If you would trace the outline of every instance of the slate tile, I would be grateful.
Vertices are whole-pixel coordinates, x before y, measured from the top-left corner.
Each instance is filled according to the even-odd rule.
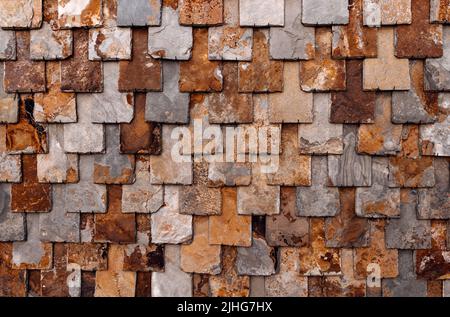
[[[90,272],[82,271],[81,277],[82,277],[81,297],[94,297],[95,289],[95,276],[96,276],[95,272]]]
[[[2,146],[2,140],[0,140],[0,182],[21,182],[22,178],[21,159],[21,155],[9,155],[5,152],[6,142],[3,142]],[[6,135],[6,130],[4,126],[0,126],[0,135]],[[2,137],[6,140],[6,138]]]
[[[265,0],[261,1],[255,0],[239,0],[239,20],[241,26],[259,27],[270,26],[284,26],[284,0]]]
[[[75,267],[76,266],[80,267],[84,271],[102,271],[107,270],[108,266],[108,248],[107,244],[95,243],[68,243],[67,246],[67,265]]]
[[[25,219],[25,215],[22,213],[15,213],[11,212],[10,206],[11,198],[11,186],[7,184],[0,184],[0,241],[20,241],[25,240],[25,230],[26,226]],[[2,275],[0,272],[0,280]]]
[[[384,25],[411,24],[412,20],[411,0],[400,0],[396,1],[384,0],[364,0],[364,24],[373,27],[378,27]]]
[[[128,61],[119,61],[119,73],[118,88],[120,92],[137,92],[160,91],[162,88],[162,67],[161,62],[152,58],[148,53],[148,29],[132,28],[132,34],[131,53],[132,59]]]
[[[331,55],[332,45],[332,33],[330,28],[326,27],[316,28],[315,41],[316,41],[315,52],[315,57],[313,60],[303,61],[300,64],[301,87],[303,91],[309,92],[340,91],[346,89],[346,68],[345,61],[332,59]]]
[[[158,211],[164,204],[164,190],[163,186],[150,184],[150,158],[143,156],[138,156],[136,159],[136,171],[135,169],[136,178],[135,183],[128,185],[123,185],[122,190],[122,212],[127,213],[153,213]]]
[[[363,90],[409,90],[411,85],[409,73],[409,63],[407,59],[394,57],[394,29],[391,27],[384,27],[378,31],[378,48],[384,48],[378,50],[378,58],[368,58],[364,60],[363,69]]]
[[[285,62],[283,69],[283,80],[284,86],[282,92],[272,93],[269,96],[269,119],[271,123],[312,123],[314,119],[313,114],[313,94],[305,92],[300,89],[300,75],[299,77],[300,65],[298,62]]]
[[[209,297],[210,295],[209,282],[209,275],[205,274],[193,274],[193,297]]]
[[[46,87],[45,78],[45,62],[30,61],[30,32],[22,31],[16,31],[16,43],[17,59],[14,61],[6,61],[4,69],[4,81],[3,85],[5,92],[9,93],[18,92],[26,93],[39,92],[44,92]]]
[[[73,31],[73,48],[74,52],[72,56],[66,60],[61,61],[61,90],[65,92],[102,92],[103,88],[103,76],[102,63],[98,61],[90,61],[88,58],[89,32],[88,30],[80,29]],[[100,2],[100,0],[96,0],[95,1]]]
[[[135,214],[128,214],[122,213],[121,203],[122,191],[122,187],[117,185],[113,185],[107,187],[108,197],[108,208],[106,213],[102,214],[95,214],[95,231],[94,240],[97,242],[124,243],[134,243],[136,240],[136,225]],[[110,253],[111,249],[107,252]]]
[[[445,94],[441,94],[439,97],[439,111],[437,114],[436,122],[432,124],[420,125],[420,143],[422,155],[433,156],[450,156],[450,146],[448,138],[448,131],[450,124],[449,95]]]
[[[284,5],[285,15],[284,27],[271,27],[269,35],[270,55],[272,59],[301,60],[306,60],[313,59],[315,54],[314,50],[315,32],[314,28],[303,26],[302,21],[302,0],[286,0]]]
[[[136,284],[135,297],[151,297],[151,273],[149,272],[137,272],[136,279]]]
[[[9,0],[1,0],[0,5],[2,9],[0,15],[0,27],[5,28],[14,28],[18,29],[27,28],[40,28],[42,21],[42,0],[19,0],[12,2]]]
[[[377,53],[377,33],[376,29],[367,28],[363,24],[363,6],[364,0],[349,0],[349,21],[348,25],[342,26],[333,26],[332,29],[333,34],[332,47],[332,56],[335,58],[357,58],[376,57]]]
[[[25,297],[27,294],[27,270],[19,270],[11,268],[12,252],[12,243],[0,243],[0,282],[2,286],[0,289],[0,295],[3,297]]]
[[[131,0],[117,0],[117,26],[147,26],[160,25],[161,21],[161,0]]]
[[[279,61],[274,61],[270,59],[269,50],[269,31],[264,29],[254,31],[253,38],[253,54],[251,63],[243,61],[239,63],[238,82],[239,92],[245,93],[272,92],[281,92],[283,89],[283,63]]]
[[[330,122],[335,123],[373,123],[375,116],[376,93],[371,91],[363,91],[363,61],[353,60],[346,60],[346,91],[338,92],[332,92],[331,96],[332,100],[330,116]]]
[[[430,20],[431,22],[435,22],[447,24],[450,22],[450,11],[447,0],[431,0],[430,3]]]
[[[132,33],[130,28],[122,28],[115,26],[108,26],[103,28],[89,30],[89,60],[96,60],[113,61],[118,60],[131,60],[131,45]]]
[[[180,267],[184,272],[193,273],[209,274],[214,275],[221,273],[221,246],[217,245],[209,244],[209,217],[195,216],[193,220],[193,238],[191,243],[186,245],[182,245],[180,251]]]
[[[213,25],[221,24],[223,21],[223,0],[182,0],[179,2],[180,14],[179,21],[181,25],[194,25],[198,26]]]
[[[213,187],[236,186],[246,186],[250,185],[251,181],[251,164],[245,162],[241,163],[225,162],[210,162],[208,170],[208,186]]]
[[[15,32],[13,31],[8,30],[0,29],[0,60],[15,60],[16,58],[16,39]]]
[[[38,183],[37,172],[37,160],[35,155],[24,155],[22,159],[23,182],[19,184],[13,184],[11,188],[11,210],[14,212],[47,212],[51,210],[52,206],[52,189],[51,185]]]
[[[30,32],[30,59],[35,60],[58,60],[65,59],[72,55],[73,48],[72,45],[72,30],[53,30],[52,28],[51,21],[44,21],[40,29],[32,30]]]
[[[16,123],[18,120],[19,107],[18,106],[18,94],[12,94],[6,93],[4,89],[3,80],[0,80],[0,123]],[[0,74],[4,74],[4,63],[0,63]],[[1,38],[0,41],[1,44]]]
[[[81,2],[77,0],[58,0],[58,13],[59,23],[62,28],[89,27],[96,27],[101,26],[103,17],[102,10],[102,0],[89,0]]]
[[[347,0],[321,0],[317,1],[311,0],[303,0],[303,11],[302,22],[307,25],[320,25],[343,24],[349,24],[349,9],[348,11],[349,1]]]
[[[191,297],[193,292],[192,287],[192,275],[184,272],[180,269],[180,257],[181,247],[176,245],[167,245],[165,249],[165,272],[152,272],[152,281],[151,288],[153,297]]]
[[[238,275],[261,276],[269,276],[275,274],[277,257],[275,248],[269,246],[264,237],[253,231],[252,244],[250,247],[238,247],[235,266]]]
[[[213,60],[248,61],[252,60],[253,33],[253,28],[243,28],[239,27],[239,0],[223,0],[223,17],[224,23],[220,26],[213,26],[208,28],[208,59]]]
[[[335,216],[340,209],[339,192],[337,188],[327,186],[328,179],[327,170],[327,157],[323,156],[313,156],[311,164],[312,182],[311,186],[307,187],[297,187],[297,213],[299,216],[314,217],[318,217]]]
[[[164,1],[162,9],[161,26],[155,27],[150,27],[148,31],[148,51],[151,57],[158,59],[158,58],[175,60],[190,60],[193,44],[193,34],[192,27],[184,26],[179,25],[179,11],[177,2],[169,1]]]
[[[443,51],[443,56],[438,58],[426,59],[425,62],[425,91],[450,91],[450,70],[447,65],[450,58],[450,46],[444,44]],[[443,29],[443,43],[449,43],[450,37],[450,27],[446,26]]]
[[[330,109],[332,106],[331,95],[324,93],[313,94],[313,110],[311,123],[305,124],[300,124],[298,128],[299,152],[303,154],[343,154],[343,125],[331,123],[329,122],[330,114]]]
[[[395,55],[400,58],[434,58],[441,57],[443,53],[442,30],[442,26],[430,23],[430,1],[411,0],[412,20],[410,25],[401,25],[396,28],[395,41]]]

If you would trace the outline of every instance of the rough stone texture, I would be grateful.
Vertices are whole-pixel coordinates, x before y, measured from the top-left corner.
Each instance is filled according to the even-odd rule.
[[[221,63],[214,61],[208,61],[208,33],[206,29],[196,29],[193,31],[194,43],[191,60],[180,63],[180,73],[179,88],[181,92],[198,92],[221,91],[223,82],[222,67]]]
[[[16,92],[26,93],[37,92],[45,92],[45,63],[32,61],[30,59],[30,33],[25,31],[16,31],[16,43],[17,59],[14,61],[6,61],[4,69],[4,90],[9,93]]]
[[[450,90],[450,69],[448,65],[450,57],[450,45],[444,45],[443,52],[443,56],[439,58],[426,59],[425,64],[425,91],[446,91]],[[446,26],[443,30],[443,42],[448,43],[450,39],[450,27]]]
[[[191,273],[198,273],[215,275],[221,272],[221,245],[209,245],[209,226],[208,217],[195,217],[194,220],[193,232],[194,232],[191,244],[181,246],[180,259],[180,267],[183,271]]]
[[[10,155],[0,152],[0,182],[20,182],[22,178],[21,164],[21,160],[20,155]]]
[[[390,94],[380,93],[377,96],[374,113],[375,115],[375,119],[373,124],[361,124],[358,130],[358,136],[357,151],[358,153],[374,155],[394,155],[400,151],[402,130],[402,126],[393,124],[391,122],[391,106],[392,102]]]
[[[192,215],[184,215],[180,214],[179,195],[180,190],[178,186],[165,186],[164,197],[165,205],[156,212],[152,214],[151,219],[152,226],[151,230],[152,234],[152,243],[161,244],[165,243],[176,244],[187,242],[192,238]]]
[[[62,30],[54,31],[48,22],[44,22],[41,28],[30,32],[30,59],[35,60],[45,60],[64,59],[72,55],[72,32],[69,30]]]
[[[134,182],[135,156],[133,155],[123,155],[119,153],[120,141],[120,133],[117,126],[110,125],[105,128],[106,132],[105,134],[106,138],[106,152],[103,154],[96,154],[94,157],[94,170],[93,179],[95,183],[104,184],[129,184]]]
[[[450,22],[450,11],[447,0],[431,0],[430,3],[431,8],[430,9],[430,21],[433,22],[437,22],[447,24]]]
[[[300,267],[300,261],[298,249],[294,248],[284,247],[280,249],[280,261],[279,270],[276,274],[265,278],[265,282],[266,296],[279,297],[306,297],[308,294],[308,281],[306,277],[299,276],[297,273]]]
[[[350,60],[346,62],[346,91],[332,93],[332,100],[330,118],[330,122],[335,123],[373,123],[375,116],[376,92],[363,91],[363,61]]]
[[[305,154],[343,154],[343,126],[340,124],[329,123],[331,100],[331,94],[319,93],[321,94],[314,94],[313,119],[311,124],[300,124],[298,129],[299,149],[300,153]]]
[[[180,269],[180,258],[181,246],[169,245],[165,247],[165,272],[152,272],[151,281],[152,296],[157,297],[191,297],[193,292],[192,287],[192,275],[184,272]]]
[[[121,153],[127,153],[152,154],[157,155],[161,153],[162,139],[161,141],[162,126],[159,124],[145,121],[145,115],[146,95],[142,93],[136,93],[134,101],[134,117],[129,124],[125,123],[120,125],[120,149]]]
[[[392,123],[433,123],[436,119],[438,111],[438,98],[443,98],[436,93],[424,91],[424,62],[419,60],[411,60],[410,65],[411,88],[407,91],[399,92],[392,92]]]
[[[301,86],[302,90],[309,92],[340,91],[346,89],[346,66],[344,61],[332,59],[331,55],[332,45],[332,31],[328,28],[323,27],[321,28],[316,28],[315,41],[316,41],[315,52],[315,58],[312,60],[300,62],[300,70]]]
[[[160,156],[151,156],[150,160],[151,178],[151,184],[176,184],[187,185],[192,184],[193,175],[192,168],[192,162],[190,156],[186,155],[181,155],[182,162],[173,162],[171,157],[172,147],[176,142],[171,137],[172,134],[176,126],[163,125],[162,134],[162,152]]]
[[[426,125],[420,125],[420,143],[422,155],[435,156],[450,156],[450,141],[448,137],[450,125],[450,95],[446,94],[441,94],[439,98],[439,111],[435,123]]]
[[[179,196],[180,212],[184,214],[199,215],[216,215],[221,213],[221,190],[218,188],[208,187],[208,163],[194,163],[193,170],[193,185],[181,187]],[[200,271],[195,273],[201,273]]]
[[[409,72],[409,63],[407,59],[397,58],[394,54],[394,29],[391,27],[384,27],[377,31],[378,37],[378,57],[365,59],[363,66],[363,90],[409,90],[411,86]]]
[[[77,121],[76,97],[74,93],[66,92],[61,92],[61,72],[60,63],[56,62],[46,62],[46,85],[47,89],[45,93],[38,93],[34,95],[35,103],[33,115],[37,122],[60,123],[71,123]]]
[[[162,66],[160,62],[152,58],[148,53],[148,30],[146,29],[134,28],[132,32],[131,54],[132,58],[130,61],[120,61],[119,80],[118,87],[120,92],[128,92],[133,91],[137,92],[160,91],[162,88]]]
[[[236,270],[239,275],[262,276],[267,276],[275,274],[276,258],[275,249],[269,246],[264,238],[255,233],[253,235],[252,247],[237,247]]]
[[[132,297],[135,295],[136,281],[136,272],[131,272],[123,271],[123,259],[124,261],[123,250],[124,246],[118,245],[110,245],[108,252],[108,270],[96,272],[95,281],[95,290],[94,297]]]
[[[89,60],[127,60],[131,59],[131,41],[132,33],[130,28],[121,28],[114,26],[109,26],[98,29],[90,29],[89,34]]]
[[[302,0],[287,0],[284,5],[285,17],[284,27],[271,27],[269,35],[270,54],[271,58],[276,59],[299,60],[306,60],[314,58],[314,28],[302,26]]]
[[[14,60],[16,57],[16,40],[14,31],[11,31],[0,29],[0,60]]]
[[[396,46],[395,53],[397,57],[418,58],[434,58],[441,57],[443,53],[442,36],[442,26],[430,23],[430,1],[411,0],[412,16],[412,21],[411,25],[402,25],[397,27],[396,30],[395,42]]]
[[[257,0],[239,0],[239,21],[241,26],[249,26],[253,27],[258,26],[264,27],[265,26],[284,26],[284,0],[265,0],[261,1]]]
[[[379,157],[372,159],[372,186],[364,188],[360,187],[356,189],[356,214],[361,217],[375,218],[382,217],[400,217],[400,189],[396,188],[389,188],[389,158]]]
[[[299,247],[306,246],[309,242],[309,224],[307,218],[299,217],[296,214],[296,190],[292,187],[281,187],[280,196],[281,203],[280,208],[280,215],[270,216],[266,217],[266,240],[268,245],[273,246],[292,246]]]
[[[66,124],[64,126],[64,151],[71,153],[83,153],[83,154],[104,152],[105,147],[105,136],[104,126],[99,124],[93,124],[91,121],[91,110],[93,105],[90,101],[91,97],[87,94],[78,94],[77,97],[78,122]]]
[[[285,62],[283,70],[283,81],[284,83],[283,92],[275,93],[269,95],[269,118],[271,123],[313,123],[313,94],[304,92],[300,88],[299,63],[295,62]]]
[[[86,27],[97,27],[101,25],[103,20],[102,7],[102,0],[58,0],[58,22],[61,28]]]
[[[78,181],[78,156],[75,154],[65,154],[64,149],[64,127],[61,125],[50,125],[48,130],[49,134],[49,139],[48,154],[37,154],[37,176],[40,183],[70,183]]]
[[[238,275],[235,264],[237,256],[237,248],[229,247],[223,247],[222,260],[223,268],[220,275],[210,276],[209,281],[211,296],[214,297],[248,297],[250,294],[250,276],[242,276]]]
[[[18,0],[13,2],[9,0],[0,0],[0,6],[2,9],[0,12],[0,27],[5,28],[15,28],[19,29],[24,28],[39,28],[42,22],[42,0]]]
[[[221,24],[223,21],[223,0],[180,0],[178,5],[180,10],[180,14],[179,21],[181,25],[197,25],[195,26],[214,25]]]
[[[413,252],[409,251],[403,251],[403,250],[399,252],[398,266],[399,268],[399,276],[394,279],[387,279],[382,281],[382,289],[384,297],[425,297],[427,293],[427,286],[426,281],[416,279],[416,275],[414,273],[414,261]]]
[[[163,186],[155,185],[150,184],[150,165],[149,158],[142,156],[137,158],[136,163],[136,172],[135,170],[136,179],[134,183],[130,185],[125,185],[122,187],[123,191],[122,196],[122,211],[125,213],[153,213],[158,211],[164,204],[163,195],[164,197],[164,191]]]
[[[27,230],[27,241],[14,242],[12,248],[12,254],[11,265],[13,269],[22,269],[41,270],[50,269],[52,266],[52,243],[44,243],[40,241],[39,232],[39,214],[29,214],[26,216]]]
[[[161,6],[162,0],[117,0],[117,26],[149,26],[160,25],[161,21]]]
[[[69,243],[67,251],[67,260],[68,266],[77,265],[84,271],[102,271],[107,270],[108,264],[108,249],[107,244],[93,243],[85,243],[79,244]]]
[[[355,270],[357,278],[365,278],[371,275],[371,270],[373,265],[379,266],[378,278],[394,278],[398,276],[398,250],[394,249],[388,249],[385,244],[385,220],[371,220],[370,225],[371,238],[370,245],[366,248],[355,248]]]
[[[319,25],[344,24],[349,24],[349,0],[303,0],[303,12],[302,21],[304,24]]]
[[[349,21],[348,25],[342,26],[333,26],[332,29],[333,33],[332,48],[332,56],[336,58],[357,58],[376,57],[377,53],[377,33],[376,29],[368,28],[363,26],[363,4],[364,0],[349,0]]]
[[[82,155],[79,161],[80,178],[78,183],[66,185],[66,211],[72,212],[91,213],[106,212],[107,194],[106,186],[93,183],[94,160],[94,156],[88,156]]]
[[[340,248],[361,247],[368,246],[369,240],[369,223],[366,219],[359,218],[355,212],[355,189],[349,188],[343,188],[339,190],[340,202],[340,213],[335,217],[326,219],[325,223],[326,247]]]
[[[385,0],[364,0],[364,5],[363,9],[364,15],[364,24],[373,27],[378,27],[382,25],[410,24],[411,24],[412,20],[411,5],[411,0],[399,0],[395,1]]]
[[[9,94],[4,91],[3,80],[0,80],[0,123],[13,123],[17,122],[19,109],[17,103],[17,99],[18,99],[16,94]],[[0,73],[4,73],[4,64],[0,62]],[[1,38],[0,41],[1,44]]]
[[[389,163],[389,178],[391,187],[433,187],[435,183],[433,161],[431,157],[420,157],[418,153],[418,128],[407,126],[403,128],[402,139],[402,152],[395,157],[391,157]]]
[[[108,186],[107,190],[108,196],[108,203],[107,212],[102,214],[95,214],[95,229],[94,240],[97,242],[124,243],[134,243],[136,238],[135,236],[136,226],[135,214],[128,214],[122,213],[121,204],[122,190],[121,186],[114,185],[112,186]]]
[[[147,93],[145,119],[149,121],[167,123],[188,123],[189,101],[189,93],[180,92],[178,85],[180,74],[180,66],[179,62],[165,61],[162,63],[164,83],[161,92],[151,92]]]
[[[7,184],[0,184],[0,241],[20,241],[25,240],[25,230],[26,226],[25,219],[25,215],[20,213],[12,213],[10,209],[11,193],[11,186]]]
[[[224,20],[224,25],[208,28],[208,59],[213,60],[250,61],[252,58],[253,32],[253,28],[239,28],[239,0],[223,0]]]
[[[174,8],[169,1],[167,4],[165,2],[162,9],[161,26],[157,27],[150,27],[148,33],[148,52],[153,58],[157,58],[181,60],[188,60],[191,58],[191,54],[193,43],[192,27],[180,26],[178,21],[179,13],[175,3]]]
[[[426,220],[417,220],[416,216],[417,212],[417,204],[418,196],[416,191],[405,189],[401,190],[400,213],[401,217],[398,219],[391,219],[385,228],[386,234],[386,245],[389,248],[404,249],[426,249],[431,247],[430,221]]]
[[[51,210],[52,204],[51,185],[38,183],[37,172],[37,161],[35,155],[25,155],[22,159],[22,166],[23,174],[22,183],[11,185],[11,210],[14,212],[47,212]]]
[[[350,127],[346,126],[344,129],[344,150],[342,156],[333,155],[328,157],[328,168],[329,182],[331,186],[341,186],[345,187],[352,186],[358,186],[362,187],[367,186],[371,186],[372,180],[371,173],[372,159],[370,156],[357,154],[356,149],[357,134],[356,127]]]
[[[300,275],[305,276],[316,276],[337,275],[341,275],[341,261],[339,249],[326,248],[325,242],[326,244],[325,235],[325,226],[324,219],[316,218],[310,218],[310,245],[299,249],[300,265]]]
[[[61,62],[61,90],[68,92],[101,92],[103,89],[103,80],[102,63],[97,61],[89,61],[88,57],[89,31],[80,29],[73,31],[73,44],[74,52],[71,58],[68,59]]]
[[[337,188],[327,186],[328,179],[327,170],[327,158],[323,156],[313,156],[312,159],[311,169],[312,175],[312,183],[310,187],[297,187],[297,213],[299,216],[318,217],[335,216],[340,209],[339,192]]]
[[[450,219],[450,196],[449,192],[450,186],[450,172],[448,160],[444,159],[434,159],[435,187],[428,189],[418,189],[418,217],[422,219]]]
[[[232,188],[222,188],[222,207],[221,214],[209,217],[209,242],[212,244],[219,244],[224,245],[249,247],[251,244],[251,216],[239,215],[237,211],[237,196],[236,189]]]
[[[253,37],[253,57],[251,62],[239,62],[239,71],[238,75],[239,85],[239,92],[245,92],[249,93],[254,92],[281,92],[283,89],[283,63],[279,61],[274,61],[270,59],[269,52],[269,32],[264,29],[259,30],[255,30]]]
[[[212,187],[233,186],[248,186],[251,182],[251,164],[247,163],[216,162],[209,163],[208,174],[208,186]]]
[[[416,250],[415,253],[415,268],[418,278],[429,280],[435,280],[448,279],[450,276],[450,252],[446,246],[446,237],[447,229],[444,221],[433,221],[431,224],[431,235],[432,237],[430,249]]]
[[[11,297],[22,297],[26,296],[27,292],[27,270],[16,270],[11,268],[12,252],[12,243],[0,243],[0,281],[3,286],[0,290],[0,295],[4,297],[6,296]]]

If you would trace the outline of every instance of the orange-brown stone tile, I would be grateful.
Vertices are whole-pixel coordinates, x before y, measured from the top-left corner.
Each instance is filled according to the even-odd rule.
[[[98,61],[90,61],[88,58],[88,49],[89,35],[88,30],[78,29],[73,32],[73,42],[74,52],[72,57],[61,62],[61,90],[68,92],[102,92],[103,88],[103,80],[102,63]]]
[[[120,61],[119,79],[118,84],[120,92],[137,92],[158,91],[162,90],[162,69],[161,62],[152,58],[148,53],[148,33],[147,29],[134,28],[132,35],[132,59],[129,61]]]
[[[450,0],[431,0],[431,4],[430,17],[431,22],[436,22],[448,24],[450,21]]]
[[[180,12],[179,22],[183,25],[215,25],[223,23],[223,0],[181,0],[179,4]]]
[[[332,42],[332,33],[330,28],[324,27],[316,29],[316,51],[314,60],[302,61],[300,70],[301,78],[301,88],[305,91],[340,91],[346,89],[346,68],[345,61],[335,60],[331,58]]]
[[[12,255],[12,243],[0,243],[0,296],[5,297],[25,297],[27,293],[26,272],[25,270],[12,269],[11,265]]]
[[[207,274],[193,274],[193,297],[209,297],[210,295],[209,279],[209,275]]]
[[[441,25],[433,24],[430,23],[430,1],[416,0],[411,0],[412,16],[412,23],[409,25],[401,25],[396,28],[396,45],[395,56],[402,58],[435,58],[443,56],[443,31]]]
[[[251,62],[239,62],[239,69],[238,76],[239,80],[238,84],[239,88],[239,92],[245,92],[249,93],[254,92],[281,92],[283,89],[283,62],[271,60],[269,54],[269,47],[268,43],[269,39],[269,32],[263,29],[254,31],[253,44],[253,56]]]
[[[68,265],[75,264],[79,266],[83,271],[99,271],[106,270],[108,266],[107,259],[107,244],[95,243],[90,243],[85,241],[79,244],[71,243],[67,245],[67,261]]]
[[[45,62],[36,62],[30,60],[30,33],[25,31],[16,31],[16,42],[17,60],[5,62],[4,77],[4,88],[6,92],[20,92],[24,93],[39,92],[44,92],[46,89],[45,66]]]
[[[130,153],[149,154],[156,155],[160,154],[162,146],[161,133],[162,128],[161,124],[149,122],[145,122],[145,113],[146,95],[142,93],[135,94],[134,117],[132,121],[128,124],[120,124],[120,151],[123,153]]]
[[[340,26],[332,26],[333,36],[332,56],[335,58],[356,58],[375,57],[377,54],[377,29],[363,26],[363,0],[349,0],[349,21],[348,25]]]
[[[217,92],[222,91],[222,85],[223,79],[221,62],[211,61],[208,60],[208,33],[207,29],[195,29],[193,34],[194,38],[194,42],[191,60],[182,62],[180,64],[180,73],[179,88],[181,92],[208,92],[215,91]]]
[[[121,201],[122,191],[121,186],[114,185],[108,187],[108,209],[106,214],[95,214],[95,232],[94,241],[99,242],[126,243],[134,243],[136,239],[136,225],[135,214],[126,214],[122,213]]]
[[[136,284],[135,297],[151,297],[151,273],[149,272],[137,272],[136,277]]]
[[[11,187],[11,210],[14,212],[46,212],[50,211],[52,206],[51,185],[38,183],[37,174],[37,160],[35,155],[24,155],[22,160],[23,172],[23,182],[19,184],[13,184]]]

